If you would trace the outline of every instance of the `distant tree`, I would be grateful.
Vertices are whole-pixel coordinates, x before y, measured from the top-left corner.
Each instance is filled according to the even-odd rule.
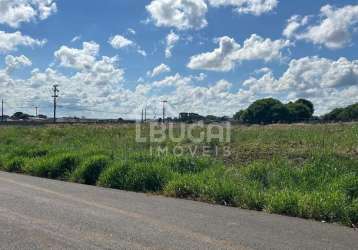
[[[300,99],[298,100],[294,103],[301,104],[302,104],[308,107],[311,113],[310,117],[312,117],[315,111],[313,103],[311,101],[304,99]]]
[[[308,106],[307,105],[302,103],[303,102],[297,102],[293,103],[291,102],[287,104],[287,106],[289,113],[289,121],[292,122],[300,122],[305,121],[312,118],[312,109]]]
[[[233,119],[237,121],[241,121],[241,119],[243,115],[245,112],[245,110],[240,110],[240,111],[236,113],[233,117]]]
[[[358,103],[349,106],[345,108],[339,108],[335,109],[329,113],[323,116],[323,119],[326,121],[340,121],[344,122],[353,121],[357,121],[358,119]]]
[[[266,99],[262,99],[255,102],[243,113],[242,112],[241,118],[243,122],[253,124],[266,124],[282,122],[286,122],[289,118],[289,111],[287,107],[278,100],[271,98]]]
[[[208,121],[217,121],[219,118],[213,115],[208,115],[204,118]]]
[[[28,114],[20,112],[17,112],[13,114],[12,118],[16,120],[28,120],[31,116]]]
[[[186,113],[184,112],[179,114],[179,121],[184,122],[191,123],[199,121],[205,120],[205,117],[202,116],[198,114],[194,113]]]

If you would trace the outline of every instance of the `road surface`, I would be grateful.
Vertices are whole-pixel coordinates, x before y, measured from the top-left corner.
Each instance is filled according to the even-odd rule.
[[[160,197],[62,182],[0,172],[0,249],[146,249],[357,249],[358,243],[358,232],[346,227],[275,215],[220,206],[215,206],[197,202]]]

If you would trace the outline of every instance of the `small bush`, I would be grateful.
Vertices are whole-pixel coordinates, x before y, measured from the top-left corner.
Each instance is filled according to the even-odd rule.
[[[213,180],[211,182],[209,185],[209,193],[207,194],[210,198],[214,200],[216,204],[219,204],[227,206],[236,206],[236,199],[237,195],[239,192],[239,186],[234,182],[231,179],[225,178],[222,179],[217,181]]]
[[[17,156],[21,157],[30,158],[44,157],[45,156],[49,153],[48,149],[44,148],[40,148],[28,146],[21,146],[23,147],[18,147],[14,149],[11,153],[13,156]]]
[[[343,193],[339,192],[313,192],[301,196],[298,202],[298,212],[300,217],[314,219],[322,221],[323,220],[329,222],[346,221],[347,217],[345,209],[347,206],[347,197]]]
[[[78,182],[84,184],[91,185],[95,185],[99,176],[103,170],[107,167],[109,163],[109,159],[107,157],[103,156],[96,156],[91,158],[85,162],[79,167],[75,170],[71,177],[71,181]]]
[[[24,169],[25,163],[25,159],[21,157],[14,157],[16,158],[7,159],[9,160],[4,160],[2,169],[5,171],[10,172],[18,173],[22,172],[23,167]]]
[[[161,191],[170,178],[171,174],[167,168],[163,167],[159,164],[149,163],[132,163],[129,162],[125,163],[120,163],[119,165],[111,167],[107,169],[103,172],[99,178],[98,184],[101,186],[120,189],[139,192],[156,192]]]
[[[97,184],[104,187],[118,189],[126,189],[124,188],[128,186],[128,178],[127,178],[130,167],[131,166],[127,163],[119,163],[119,164],[111,166],[107,168],[103,171],[99,177]]]
[[[170,181],[164,189],[164,193],[169,196],[181,198],[185,198],[197,200],[208,201],[224,205],[235,205],[235,198],[238,192],[238,185],[231,179],[226,176],[224,168],[218,167],[219,168],[205,170],[204,172],[197,174],[189,174],[178,176]]]
[[[261,184],[257,182],[242,182],[244,183],[240,183],[240,187],[239,191],[236,195],[235,199],[235,203],[238,206],[242,208],[256,210],[260,211],[264,209],[266,202],[265,197],[265,193],[264,193],[262,188],[262,184]]]
[[[267,202],[266,210],[271,213],[284,214],[284,215],[297,216],[298,214],[298,204],[299,196],[300,198],[299,193],[288,190],[284,190],[282,191],[272,192],[266,196]]]
[[[75,168],[79,165],[80,161],[79,157],[71,154],[62,154],[47,158],[36,159],[31,162],[25,171],[30,174],[41,177],[45,177],[55,179],[67,179]]]
[[[175,172],[183,174],[188,173],[197,173],[209,168],[213,166],[213,161],[212,159],[204,158],[194,158],[186,157],[166,156],[161,162],[162,165],[166,167]]]
[[[358,177],[352,174],[350,175],[346,175],[339,178],[335,181],[332,181],[332,184],[330,185],[330,189],[335,190],[340,190],[345,194],[347,195],[349,199],[353,200],[358,198]]]
[[[173,197],[182,198],[193,199],[195,200],[200,198],[204,200],[203,194],[203,190],[204,184],[201,179],[194,175],[185,175],[181,176],[176,177],[178,178],[174,178],[165,186],[164,193],[165,195]]]
[[[269,184],[269,175],[272,170],[269,165],[263,162],[255,162],[244,168],[241,172],[242,176],[247,180],[251,182],[257,182],[261,184],[266,188]]]
[[[349,222],[348,222],[351,227],[352,223],[353,225],[358,226],[358,199],[355,199],[349,206],[347,209],[347,215],[349,219]]]
[[[161,191],[169,180],[171,174],[169,170],[159,164],[147,164],[144,163],[140,164],[134,164],[132,168],[130,169],[129,174],[129,179],[130,181],[129,186],[129,190],[134,191],[141,192],[139,191],[148,192],[156,192]]]

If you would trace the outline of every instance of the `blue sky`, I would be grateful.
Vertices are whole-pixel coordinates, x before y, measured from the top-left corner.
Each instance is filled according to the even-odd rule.
[[[107,117],[137,118],[145,105],[152,116],[160,113],[160,100],[168,99],[172,117],[182,111],[191,111],[203,114],[230,115],[247,106],[257,98],[274,97],[286,102],[299,98],[309,98],[315,103],[317,114],[322,114],[333,108],[347,105],[358,101],[358,65],[357,58],[358,2],[350,0],[329,1],[225,0],[155,0],[151,1],[85,0],[0,0],[0,39],[0,96],[7,104],[6,111],[10,113],[20,109],[27,112],[33,112],[32,106],[40,106],[42,113],[51,114],[50,92],[52,84],[59,84],[61,90],[60,105],[60,115],[68,116]],[[166,55],[169,33],[176,38],[171,47],[171,56]],[[27,44],[23,44],[24,37],[27,37]]]

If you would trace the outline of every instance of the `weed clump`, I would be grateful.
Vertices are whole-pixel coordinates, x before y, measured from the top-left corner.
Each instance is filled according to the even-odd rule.
[[[139,192],[157,192],[161,191],[170,178],[172,173],[167,169],[159,164],[151,164],[131,162],[122,162],[117,165],[112,166],[107,169],[103,172],[99,178],[98,185],[106,187]]]
[[[4,170],[4,171],[16,173],[21,173],[26,163],[26,160],[22,157],[13,157],[15,158],[11,158],[2,160],[2,163],[0,163],[0,169]]]
[[[162,165],[168,168],[174,172],[182,174],[189,173],[198,173],[203,171],[204,170],[213,166],[213,160],[208,158],[196,158],[181,156],[182,157],[174,156],[167,156],[160,160]]]
[[[80,164],[80,160],[78,156],[71,154],[65,153],[49,157],[32,160],[25,169],[25,172],[32,175],[40,177],[44,177],[54,179],[58,179],[67,180],[70,175],[76,168]]]
[[[108,158],[104,156],[96,156],[92,157],[86,161],[73,172],[71,176],[71,181],[89,185],[95,185],[99,176],[104,169],[108,166],[110,162]]]

